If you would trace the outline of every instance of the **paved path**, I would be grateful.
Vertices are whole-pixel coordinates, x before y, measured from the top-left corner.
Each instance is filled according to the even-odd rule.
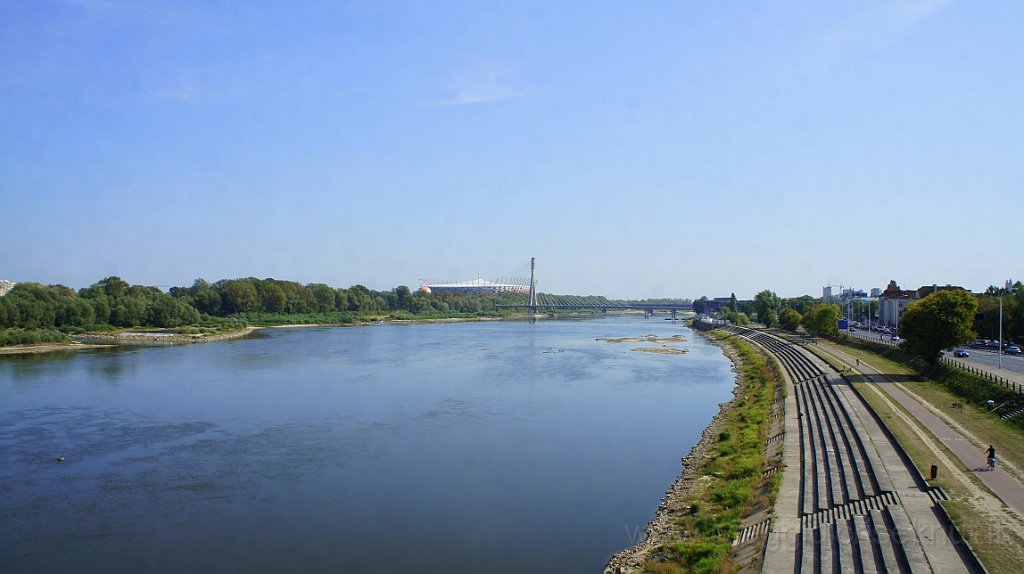
[[[988,444],[974,444],[910,395],[903,391],[898,384],[894,384],[866,361],[861,361],[857,369],[873,382],[886,383],[878,386],[908,411],[952,451],[963,465],[965,470],[973,473],[1001,499],[1024,517],[1024,485],[997,466],[994,471],[988,471],[984,450]],[[823,350],[851,365],[855,363],[855,358],[831,346],[822,345],[818,348]],[[998,453],[1000,449],[1015,448],[1018,445],[995,445]]]
[[[861,574],[885,572],[948,574],[974,571],[972,555],[948,533],[936,509],[937,495],[906,462],[884,432],[870,410],[849,385],[817,357],[803,349],[762,332],[733,327],[724,329],[742,335],[774,354],[782,364],[789,387],[785,413],[784,458],[786,464],[775,509],[776,518],[767,537],[763,571],[805,574]]]

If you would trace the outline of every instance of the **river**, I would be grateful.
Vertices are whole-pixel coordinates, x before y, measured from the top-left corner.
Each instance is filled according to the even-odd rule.
[[[244,339],[201,345],[134,347],[0,358],[0,572],[103,572],[594,573],[617,551],[633,544],[681,468],[679,463],[731,392],[734,378],[724,354],[676,322],[628,315],[586,320],[513,321],[262,330]],[[684,335],[686,354],[670,355],[631,351],[661,343],[607,342],[597,338],[638,337]]]

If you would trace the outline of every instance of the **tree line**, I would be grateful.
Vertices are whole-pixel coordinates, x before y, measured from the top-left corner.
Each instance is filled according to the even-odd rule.
[[[1008,288],[989,287],[985,293],[976,295],[962,290],[938,291],[913,302],[908,305],[900,322],[899,335],[905,340],[900,344],[909,354],[922,360],[929,365],[936,365],[942,350],[963,344],[976,338],[998,339],[1000,316],[1004,343],[1024,341],[1024,284],[1019,282]],[[838,334],[838,322],[843,316],[841,307],[807,296],[784,300],[768,289],[756,294],[752,302],[737,302],[733,294],[729,304],[718,311],[718,315],[737,324],[746,324],[749,316],[770,327],[776,326],[795,332],[802,326],[806,331],[822,335],[833,336]],[[694,301],[695,310],[700,312],[706,308],[707,298],[703,297]],[[1002,311],[1000,314],[1000,296],[1002,300]]]
[[[302,284],[292,281],[250,278],[223,280],[211,283],[199,278],[189,287],[172,287],[167,293],[156,287],[133,285],[114,275],[78,291],[61,285],[44,285],[37,283],[19,283],[0,299],[0,345],[63,339],[63,334],[133,327],[169,328],[222,324],[224,319],[233,318],[245,322],[282,320],[298,316],[313,317],[324,322],[351,323],[365,316],[386,314],[391,317],[459,317],[503,314],[495,305],[521,303],[526,297],[516,294],[425,293],[402,286],[386,291],[375,291],[358,284],[348,288],[334,288],[320,283]]]

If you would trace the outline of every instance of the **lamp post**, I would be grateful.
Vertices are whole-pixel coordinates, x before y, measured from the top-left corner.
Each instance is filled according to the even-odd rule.
[[[1011,293],[1017,290],[1009,285],[1011,285],[1008,280],[1003,289],[999,291],[999,329],[998,352],[998,367],[1002,370],[1003,340],[1003,295],[1006,293]]]
[[[1000,291],[999,298],[999,328],[998,351],[998,365],[999,369],[1002,369],[1002,336],[1003,306],[1002,302],[1003,296],[1003,291]]]

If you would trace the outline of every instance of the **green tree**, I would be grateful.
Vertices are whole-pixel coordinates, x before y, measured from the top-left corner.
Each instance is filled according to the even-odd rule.
[[[411,301],[412,295],[408,286],[402,285],[395,288],[396,304],[397,309],[409,310],[411,306]]]
[[[127,296],[130,285],[125,281],[119,277],[115,276],[111,276],[99,281],[95,286],[102,290],[110,299],[119,299]]]
[[[923,360],[930,365],[936,364],[943,349],[961,344],[974,338],[973,323],[978,304],[974,296],[966,291],[956,290],[936,292],[908,305],[900,324],[899,335],[905,339],[901,345],[910,354]]]
[[[703,296],[693,301],[692,305],[695,312],[699,314],[703,314],[707,312],[707,308],[708,298],[705,296]]]
[[[801,314],[792,308],[787,308],[782,310],[779,316],[779,321],[783,329],[795,332],[801,324],[803,318]]]
[[[810,314],[811,318],[810,323],[812,330],[819,335],[833,336],[838,334],[838,323],[842,316],[842,311],[838,304],[820,304],[812,307]]]
[[[765,290],[756,294],[754,300],[754,306],[759,321],[765,325],[771,327],[778,321],[778,312],[781,306],[781,300],[775,293],[769,290]]]
[[[372,311],[372,298],[370,292],[366,287],[357,284],[348,289],[349,310],[359,313]]]
[[[253,311],[257,309],[258,301],[258,295],[256,289],[250,282],[243,280],[232,280],[224,282],[221,295],[222,303],[228,313],[243,313]]]
[[[324,284],[312,284],[307,286],[311,293],[316,311],[322,313],[328,313],[337,310],[336,303],[336,293],[332,288]]]
[[[797,312],[803,316],[805,316],[810,308],[817,302],[816,299],[808,295],[804,295],[796,298],[787,299],[783,301],[784,305],[795,310]]]
[[[262,282],[257,290],[260,298],[262,311],[272,313],[281,313],[285,308],[287,299],[285,294],[281,287],[277,285],[275,281],[269,279]]]
[[[341,311],[347,311],[349,308],[349,302],[347,290],[338,288],[335,292],[335,308]]]

